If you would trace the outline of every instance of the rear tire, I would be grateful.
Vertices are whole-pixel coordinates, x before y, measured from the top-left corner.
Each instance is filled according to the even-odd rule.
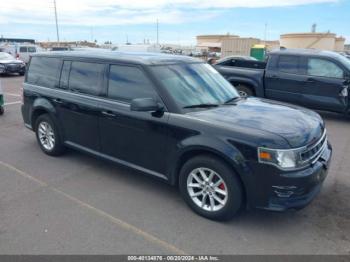
[[[40,147],[45,154],[52,156],[57,156],[63,154],[65,150],[65,148],[61,139],[61,136],[57,127],[53,119],[47,114],[43,114],[38,117],[36,121],[35,128],[36,137]]]
[[[179,183],[180,191],[186,203],[190,206],[193,211],[202,216],[214,220],[228,220],[238,213],[242,205],[243,199],[243,192],[241,183],[234,171],[231,167],[217,157],[208,155],[201,155],[188,160],[182,167],[180,172]]]
[[[4,107],[2,106],[0,106],[0,115],[3,115],[5,110],[4,111]]]
[[[243,84],[239,84],[236,88],[238,91],[241,97],[246,97],[253,96],[255,95],[253,90],[252,88],[248,86]]]

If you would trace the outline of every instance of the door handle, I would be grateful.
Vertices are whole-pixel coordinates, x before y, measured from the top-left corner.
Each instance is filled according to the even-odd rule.
[[[102,111],[101,113],[105,116],[112,117],[116,117],[116,114],[112,113],[114,112],[108,111]]]
[[[54,102],[60,104],[62,104],[64,102],[60,99],[53,99]]]
[[[317,81],[313,78],[308,78],[306,81],[310,83],[316,82]]]

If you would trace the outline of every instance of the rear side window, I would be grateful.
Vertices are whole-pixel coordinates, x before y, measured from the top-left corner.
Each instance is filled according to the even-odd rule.
[[[288,73],[293,74],[298,74],[299,70],[299,57],[297,56],[287,56],[283,55],[279,57],[278,66],[280,72]]]
[[[24,53],[28,52],[27,51],[27,47],[20,47],[19,52]]]
[[[28,52],[31,53],[35,53],[36,52],[36,48],[34,47],[28,47]]]
[[[108,90],[108,97],[114,99],[126,102],[130,102],[132,99],[141,98],[157,98],[157,94],[153,87],[151,82],[139,68],[135,67],[127,66],[111,65],[110,68]]]
[[[102,87],[101,83],[103,78],[104,71],[105,65],[101,64],[85,62],[72,62],[69,77],[69,88],[76,91],[87,94],[94,95],[98,95],[101,93]]]
[[[31,84],[47,87],[52,88],[57,86],[58,82],[58,78],[61,62],[58,58],[40,57],[32,57],[28,71],[27,78],[27,82]]]
[[[307,74],[311,76],[329,77],[332,78],[342,78],[344,77],[344,73],[342,69],[339,66],[332,62],[327,60],[316,58],[310,58],[309,60],[308,58],[308,63]]]

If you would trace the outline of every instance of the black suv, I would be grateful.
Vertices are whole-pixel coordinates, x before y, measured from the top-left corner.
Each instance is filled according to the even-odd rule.
[[[324,123],[318,114],[303,108],[257,98],[241,98],[235,89],[211,66],[193,58],[171,55],[106,52],[95,54],[88,52],[53,52],[33,55],[25,79],[22,112],[25,125],[35,132],[41,149],[48,155],[60,155],[67,146],[138,170],[179,186],[184,199],[192,209],[201,215],[211,219],[229,219],[242,207],[252,207],[279,211],[300,208],[308,204],[319,191],[327,173],[332,151],[328,142]]]

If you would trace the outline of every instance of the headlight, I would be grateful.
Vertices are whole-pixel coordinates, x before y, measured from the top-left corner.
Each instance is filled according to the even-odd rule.
[[[258,156],[259,162],[276,166],[282,169],[294,169],[300,167],[300,158],[299,149],[298,151],[294,150],[283,150],[275,149],[261,148],[262,147],[258,148]]]
[[[0,64],[0,72],[4,72],[5,70],[5,66],[2,64]]]

